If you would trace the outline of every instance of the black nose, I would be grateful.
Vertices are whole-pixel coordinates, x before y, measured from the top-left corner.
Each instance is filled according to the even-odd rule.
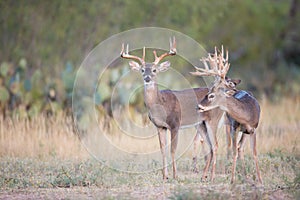
[[[202,105],[200,104],[199,103],[196,107],[196,110],[199,112],[204,112],[204,109]]]
[[[151,81],[150,77],[148,76],[144,79],[146,81],[144,82],[148,82],[147,83]]]

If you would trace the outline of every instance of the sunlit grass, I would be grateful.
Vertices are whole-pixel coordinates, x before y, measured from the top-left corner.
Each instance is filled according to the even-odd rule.
[[[83,158],[86,154],[82,147],[79,139],[73,129],[71,118],[60,113],[57,116],[48,118],[43,115],[36,116],[35,118],[31,119],[5,118],[7,119],[0,118],[0,157],[22,157],[47,158],[51,157],[70,158]]]
[[[300,139],[300,135],[298,134],[300,129],[300,97],[292,99],[284,99],[279,102],[275,103],[271,103],[264,99],[262,100],[261,105],[262,113],[260,123],[257,131],[258,143],[258,148],[261,153],[267,153],[271,151],[278,150],[282,151],[286,153],[295,155],[300,156],[300,145],[299,147]]]
[[[67,117],[61,113],[55,116],[48,118],[43,115],[38,116],[32,119],[26,119],[8,118],[6,119],[0,118],[0,156],[27,157],[46,157],[50,156],[64,158],[86,158],[87,154],[82,145],[76,133],[73,128],[71,117]],[[264,154],[275,150],[299,156],[300,152],[299,146],[300,140],[300,136],[298,133],[300,129],[300,98],[294,99],[285,99],[276,103],[271,103],[265,99],[261,100],[261,118],[257,132],[257,146],[259,153]],[[102,137],[101,134],[108,136],[110,140],[118,144],[121,148],[137,153],[142,151],[146,153],[160,147],[158,141],[155,128],[150,123],[149,128],[144,128],[142,134],[147,135],[154,135],[147,140],[137,140],[124,132],[119,126],[112,124],[110,129],[101,129],[97,135],[92,136],[93,142],[97,141],[97,137]],[[192,129],[180,130],[179,140],[184,141],[182,145],[190,145],[191,139],[195,134],[195,129],[191,128]],[[218,133],[218,139],[221,147],[218,151],[219,154],[226,154],[225,143],[225,135],[222,127]],[[187,151],[186,154],[191,156],[191,151]],[[138,116],[137,123],[142,123]],[[179,145],[179,148],[187,149]]]

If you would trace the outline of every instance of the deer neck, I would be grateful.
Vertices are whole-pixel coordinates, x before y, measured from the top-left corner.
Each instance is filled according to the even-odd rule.
[[[229,115],[234,119],[240,123],[253,128],[256,128],[258,123],[259,117],[259,107],[255,106],[252,101],[248,101],[244,102],[236,99],[233,97],[228,97],[226,102],[226,110]]]
[[[244,103],[240,102],[234,98],[230,97],[227,97],[226,100],[226,106],[225,104],[224,108],[220,108],[222,109],[226,111],[227,111],[228,114],[235,119],[241,118],[241,117],[245,115],[244,110],[240,108],[244,105],[242,104]]]
[[[144,100],[147,108],[151,107],[153,105],[157,104],[159,101],[160,97],[158,88],[157,83],[154,82],[150,84],[145,84],[144,87]]]

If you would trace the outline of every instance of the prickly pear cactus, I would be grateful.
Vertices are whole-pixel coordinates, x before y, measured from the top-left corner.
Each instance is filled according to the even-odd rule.
[[[5,62],[3,62],[0,67],[0,74],[2,77],[6,77],[8,74],[10,66],[9,63]]]
[[[62,73],[62,75],[61,73],[63,83],[66,91],[67,93],[71,93],[72,92],[75,78],[75,75],[73,67],[71,63],[69,61],[66,65],[65,69]]]
[[[0,101],[1,103],[5,103],[8,102],[9,98],[9,93],[7,89],[3,86],[0,86]]]
[[[23,70],[25,70],[27,67],[27,60],[25,58],[21,58],[19,62],[19,67]]]
[[[32,98],[33,99],[31,100],[36,101],[43,97],[44,92],[43,89],[42,84],[41,86],[42,80],[42,74],[40,70],[38,68],[34,73],[31,78],[31,93],[30,91]]]
[[[23,83],[23,87],[26,92],[27,92],[31,91],[32,87],[31,80],[29,79],[25,79]]]

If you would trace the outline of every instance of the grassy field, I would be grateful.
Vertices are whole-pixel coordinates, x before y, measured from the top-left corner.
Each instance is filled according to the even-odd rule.
[[[178,169],[178,179],[162,182],[161,170],[153,170],[146,173],[131,173],[114,169],[104,163],[98,161],[90,156],[74,132],[71,119],[59,114],[55,117],[47,119],[42,116],[29,120],[19,119],[0,119],[0,199],[92,199],[96,198],[107,199],[229,199],[300,199],[300,138],[299,134],[300,124],[300,98],[296,99],[288,99],[275,103],[271,103],[263,98],[260,102],[262,109],[262,116],[258,131],[258,144],[259,160],[264,186],[258,186],[255,181],[255,170],[248,144],[245,157],[247,177],[240,175],[240,166],[238,166],[237,180],[235,184],[230,185],[231,160],[226,160],[225,135],[219,134],[220,147],[218,151],[218,157],[216,179],[213,183],[200,181],[201,173],[197,174],[192,173],[192,145],[177,159]],[[115,133],[111,137],[127,148],[131,147],[133,151],[140,151],[146,144],[135,144],[127,138],[118,133],[118,127],[112,127],[109,131]],[[158,141],[155,137],[149,146],[157,149]],[[184,140],[183,134],[188,135],[189,130],[181,131],[180,141]],[[204,165],[203,159],[199,159],[200,170]],[[124,168],[128,167],[133,163],[122,163]],[[192,139],[194,134],[189,134]],[[179,145],[184,146],[184,142]]]

